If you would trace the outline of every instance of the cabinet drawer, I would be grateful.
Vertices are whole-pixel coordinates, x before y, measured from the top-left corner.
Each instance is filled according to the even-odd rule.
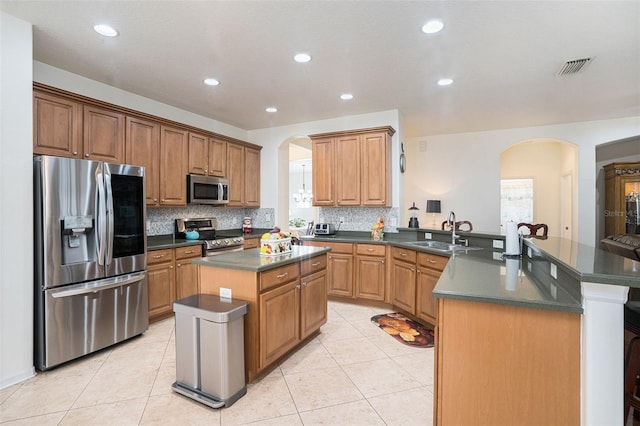
[[[202,245],[191,245],[189,246],[175,248],[175,255],[176,259],[197,258],[202,257]]]
[[[412,263],[416,261],[416,251],[397,247],[393,247],[392,250],[392,254],[393,258],[404,261]]]
[[[357,244],[356,251],[358,255],[383,256],[385,256],[386,250],[386,246],[379,244]]]
[[[441,271],[444,269],[449,259],[448,257],[440,256],[427,253],[418,253],[418,264],[421,266]]]
[[[323,254],[301,262],[301,275],[304,276],[326,269],[327,263],[327,255]]]
[[[292,264],[270,270],[260,274],[260,291],[263,291],[272,288],[299,278],[299,264],[297,263]]]
[[[245,250],[247,249],[258,248],[260,245],[260,239],[258,238],[248,238],[244,240],[244,246],[243,246]]]
[[[170,262],[174,260],[174,249],[163,249],[161,250],[154,250],[149,252],[147,258],[147,262],[149,265],[167,262]]]

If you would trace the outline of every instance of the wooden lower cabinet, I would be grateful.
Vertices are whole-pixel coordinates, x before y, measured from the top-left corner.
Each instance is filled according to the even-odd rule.
[[[244,250],[261,247],[260,246],[260,239],[258,238],[245,238],[244,241]]]
[[[173,315],[173,301],[199,293],[199,270],[197,266],[192,264],[192,259],[201,257],[200,245],[192,245],[183,247],[149,251],[147,258],[148,262],[147,274],[148,286],[149,321],[154,322]]]
[[[393,285],[393,294],[392,301],[393,305],[397,306],[409,313],[415,316],[416,312],[416,268],[415,263],[410,263],[397,260],[394,260],[392,266],[392,271],[391,273]]]
[[[354,244],[350,243],[334,243],[322,241],[305,241],[305,244],[321,247],[330,247],[331,251],[327,255],[327,274],[328,296],[337,296],[353,298],[355,294],[354,285]]]
[[[387,270],[386,265],[386,246],[379,244],[366,244],[358,243],[355,250],[356,254],[355,259],[355,287],[354,296],[358,299],[363,299],[381,301],[385,301],[386,291],[386,275]]]
[[[199,293],[199,269],[197,265],[192,264],[193,259],[202,257],[201,246],[188,246],[188,247],[175,248],[176,268],[176,299],[181,299]]]
[[[580,345],[581,319],[580,314],[452,299],[438,299],[438,321],[436,331],[436,350],[434,392],[434,424],[439,426],[460,425],[579,425],[581,420],[581,392],[580,379],[581,349]]]
[[[299,343],[300,317],[300,282],[295,280],[260,295],[260,363],[260,367],[264,368]]]
[[[433,295],[433,291],[449,259],[444,256],[440,256],[427,253],[418,253],[417,257],[416,280],[416,316],[420,319],[424,320],[434,325],[436,324],[437,314],[437,299]]]
[[[327,321],[327,254],[324,253],[298,263],[289,264],[260,272],[199,265],[201,293],[219,295],[221,287],[230,288],[234,298],[247,301],[249,308],[244,320],[245,367],[247,381],[252,382],[306,338],[318,330]]]
[[[148,252],[148,267],[147,272],[149,321],[152,322],[168,317],[173,313],[172,304],[175,299],[176,290],[174,266],[174,253],[173,249],[166,249]]]

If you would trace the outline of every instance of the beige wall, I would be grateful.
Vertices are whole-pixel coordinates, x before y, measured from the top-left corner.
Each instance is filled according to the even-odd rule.
[[[575,170],[575,146],[563,142],[546,140],[533,140],[513,145],[501,153],[501,179],[518,178],[532,178],[534,182],[534,223],[546,223],[549,227],[549,236],[561,237],[561,181],[566,174],[573,174]]]

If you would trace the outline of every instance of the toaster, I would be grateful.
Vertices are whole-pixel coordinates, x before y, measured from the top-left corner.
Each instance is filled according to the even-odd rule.
[[[336,229],[334,225],[329,223],[318,223],[315,225],[315,229],[314,231],[316,235],[333,235],[336,233]]]

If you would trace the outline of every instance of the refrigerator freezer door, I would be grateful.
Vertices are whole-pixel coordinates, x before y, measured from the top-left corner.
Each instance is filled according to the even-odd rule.
[[[36,288],[50,288],[73,283],[104,278],[104,268],[99,264],[98,241],[97,187],[95,181],[103,166],[100,162],[44,156],[36,158],[34,164],[35,244]]]
[[[142,333],[148,329],[148,296],[146,272],[138,273],[55,289],[45,290],[42,295],[44,321],[36,321],[36,365],[38,369],[45,370],[78,357],[106,347]]]

